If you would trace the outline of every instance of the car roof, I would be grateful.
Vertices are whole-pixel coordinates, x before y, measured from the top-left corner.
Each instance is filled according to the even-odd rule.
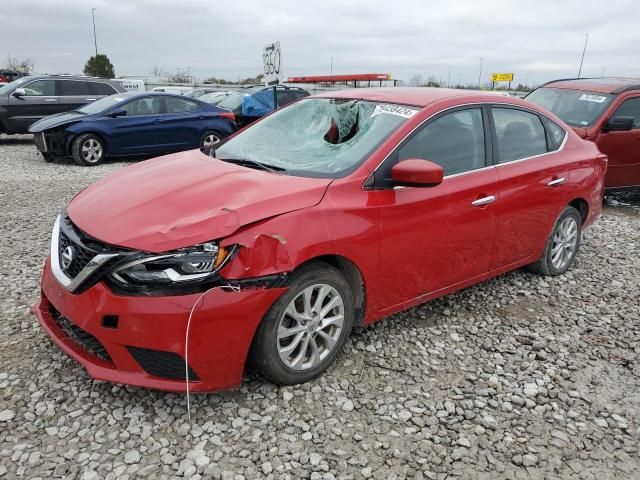
[[[382,88],[359,88],[325,92],[312,96],[319,98],[332,98],[359,99],[377,102],[393,103],[424,107],[438,101],[455,98],[461,101],[477,102],[482,101],[503,103],[506,99],[516,105],[528,105],[513,97],[506,97],[495,95],[495,93],[478,90],[471,90],[427,87],[384,87]]]
[[[618,94],[632,90],[640,90],[640,78],[610,77],[604,77],[602,78],[576,78],[555,80],[542,85],[542,87],[547,87],[569,89],[609,94]]]
[[[75,75],[67,75],[53,74],[51,75],[31,75],[23,77],[20,77],[20,79],[44,79],[48,78],[53,79],[81,80],[98,81],[110,83],[114,81],[106,78],[89,76]]]

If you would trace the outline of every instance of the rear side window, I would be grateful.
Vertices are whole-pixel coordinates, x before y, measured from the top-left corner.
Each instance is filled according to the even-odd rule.
[[[110,85],[106,83],[100,82],[89,82],[89,87],[91,95],[102,95],[106,96],[118,93],[115,88]]]
[[[58,80],[58,94],[62,96],[86,96],[90,94],[89,86],[88,82],[71,80]]]
[[[428,160],[438,164],[443,167],[445,175],[449,175],[474,170],[485,166],[485,143],[482,113],[480,108],[471,108],[446,114],[431,122],[421,129],[402,146],[398,149],[399,161],[411,158]]]
[[[53,80],[37,80],[28,84],[24,87],[26,95],[29,96],[55,96],[55,84]]]
[[[186,113],[193,112],[199,110],[199,105],[192,101],[180,98],[172,97],[166,97],[166,105],[167,113],[173,114],[182,113]]]
[[[559,149],[563,142],[566,135],[566,131],[554,122],[550,120],[545,118],[545,122],[547,129],[549,137],[549,150],[555,151]]]
[[[492,108],[491,113],[495,127],[498,151],[498,163],[503,163],[543,154],[547,152],[546,136],[544,127],[538,115],[520,110],[507,108]]]
[[[625,101],[622,104],[615,112],[612,116],[612,118],[619,117],[634,117],[633,129],[640,129],[640,98],[633,98]]]

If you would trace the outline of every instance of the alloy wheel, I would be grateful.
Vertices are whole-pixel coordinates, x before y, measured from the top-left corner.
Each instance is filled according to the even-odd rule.
[[[209,149],[220,142],[220,138],[217,135],[213,134],[210,134],[206,135],[203,141],[202,147],[205,149]]]
[[[101,158],[103,153],[102,146],[95,138],[90,138],[84,142],[81,149],[83,159],[89,163],[94,163],[99,162]]]
[[[333,350],[338,342],[344,325],[344,302],[338,291],[332,286],[325,284],[315,284],[304,289],[290,302],[281,317],[278,325],[277,336],[277,346],[280,359],[288,368],[299,371],[309,370],[320,364]]]
[[[552,243],[551,256],[552,266],[558,270],[564,270],[571,261],[576,250],[578,241],[578,226],[575,218],[568,216],[558,226],[554,235]]]

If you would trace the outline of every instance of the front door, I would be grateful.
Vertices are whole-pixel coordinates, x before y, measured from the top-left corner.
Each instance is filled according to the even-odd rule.
[[[17,97],[11,94],[9,98],[7,128],[8,132],[26,133],[31,125],[42,118],[46,116],[58,113],[62,111],[55,89],[55,81],[51,79],[39,79],[24,85],[25,95]]]
[[[627,131],[609,132],[601,131],[595,140],[601,152],[609,156],[605,183],[605,187],[620,187],[640,185],[640,97],[633,97],[625,100],[614,112],[610,118],[625,116],[634,118],[633,130]]]
[[[498,177],[494,166],[488,166],[489,147],[485,139],[485,115],[480,107],[451,110],[434,118],[404,141],[376,172],[377,200],[380,211],[380,268],[383,286],[379,308],[389,308],[420,296],[459,284],[488,272],[497,224],[494,202],[498,201]],[[442,184],[432,187],[384,188],[389,179],[391,166],[402,159],[417,158],[433,161],[444,168],[445,178]]]
[[[110,155],[127,155],[150,153],[167,149],[167,145],[171,142],[170,138],[171,132],[167,129],[162,112],[161,101],[161,96],[156,95],[134,99],[116,108],[124,111],[125,115],[114,118],[104,117],[99,121],[107,122],[107,128],[111,132],[109,150]]]

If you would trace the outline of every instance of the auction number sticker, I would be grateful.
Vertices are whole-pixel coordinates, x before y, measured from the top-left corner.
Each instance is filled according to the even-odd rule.
[[[371,116],[371,118],[381,114],[389,114],[399,116],[405,118],[410,118],[416,114],[418,110],[408,107],[399,105],[387,104],[383,104],[381,105],[376,105],[375,109]]]
[[[582,94],[579,98],[579,100],[592,102],[599,103],[603,103],[607,98],[608,97],[591,94]]]

